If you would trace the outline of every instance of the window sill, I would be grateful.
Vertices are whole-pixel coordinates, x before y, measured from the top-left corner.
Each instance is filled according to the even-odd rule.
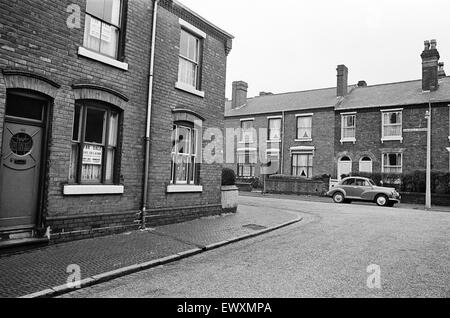
[[[203,192],[203,186],[191,185],[168,185],[167,188],[166,192],[169,193],[198,193]]]
[[[355,144],[356,142],[356,138],[347,138],[345,139],[341,139],[340,142],[342,144],[348,142],[346,143],[351,143]]]
[[[90,195],[111,194],[124,194],[124,185],[64,185],[63,192],[64,195]]]
[[[200,97],[203,98],[205,97],[205,92],[201,91],[198,90],[193,87],[186,84],[180,82],[176,82],[175,85],[176,88]]]
[[[267,143],[279,143],[282,141],[279,139],[275,139],[271,140],[267,140]]]
[[[95,60],[102,63],[118,68],[123,70],[128,71],[128,64],[106,56],[96,52],[90,50],[83,47],[79,47],[78,50],[78,55]]]
[[[401,141],[399,142],[403,143],[403,137],[388,137],[390,138],[384,137],[386,138],[382,138],[381,141],[382,143],[388,141]]]
[[[252,144],[255,142],[252,140],[248,140],[250,141],[239,141],[238,144]]]
[[[303,139],[295,139],[295,142],[312,142],[313,141],[312,138],[306,139],[307,138]]]

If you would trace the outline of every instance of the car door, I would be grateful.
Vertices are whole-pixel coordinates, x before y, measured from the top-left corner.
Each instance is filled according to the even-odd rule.
[[[349,178],[342,183],[341,188],[345,191],[346,195],[346,197],[353,197],[354,193],[354,187],[355,179],[353,178]]]
[[[355,183],[352,192],[352,196],[358,198],[363,198],[363,194],[371,189],[371,187],[369,183],[364,179],[355,179]]]

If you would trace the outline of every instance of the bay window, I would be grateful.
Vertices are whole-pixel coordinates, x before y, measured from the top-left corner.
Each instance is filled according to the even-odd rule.
[[[117,182],[115,171],[117,159],[119,113],[104,105],[91,102],[76,103],[75,110],[72,137],[72,148],[70,160],[69,177],[70,183],[87,184],[113,184]]]
[[[383,159],[382,164],[383,162],[382,168],[383,168],[382,172],[384,173],[397,174],[401,174],[402,172],[402,153],[384,153],[382,159]]]

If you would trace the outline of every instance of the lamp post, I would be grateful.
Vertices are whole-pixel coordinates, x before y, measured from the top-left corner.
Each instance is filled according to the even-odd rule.
[[[426,199],[425,206],[427,210],[431,209],[431,115],[432,117],[431,108],[431,102],[429,98],[429,109],[426,113],[425,117],[427,120],[427,153],[426,174]]]

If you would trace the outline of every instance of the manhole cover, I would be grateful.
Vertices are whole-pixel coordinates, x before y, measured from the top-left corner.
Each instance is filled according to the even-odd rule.
[[[242,226],[245,228],[248,228],[254,230],[262,230],[267,228],[267,227],[255,224],[250,224]]]

